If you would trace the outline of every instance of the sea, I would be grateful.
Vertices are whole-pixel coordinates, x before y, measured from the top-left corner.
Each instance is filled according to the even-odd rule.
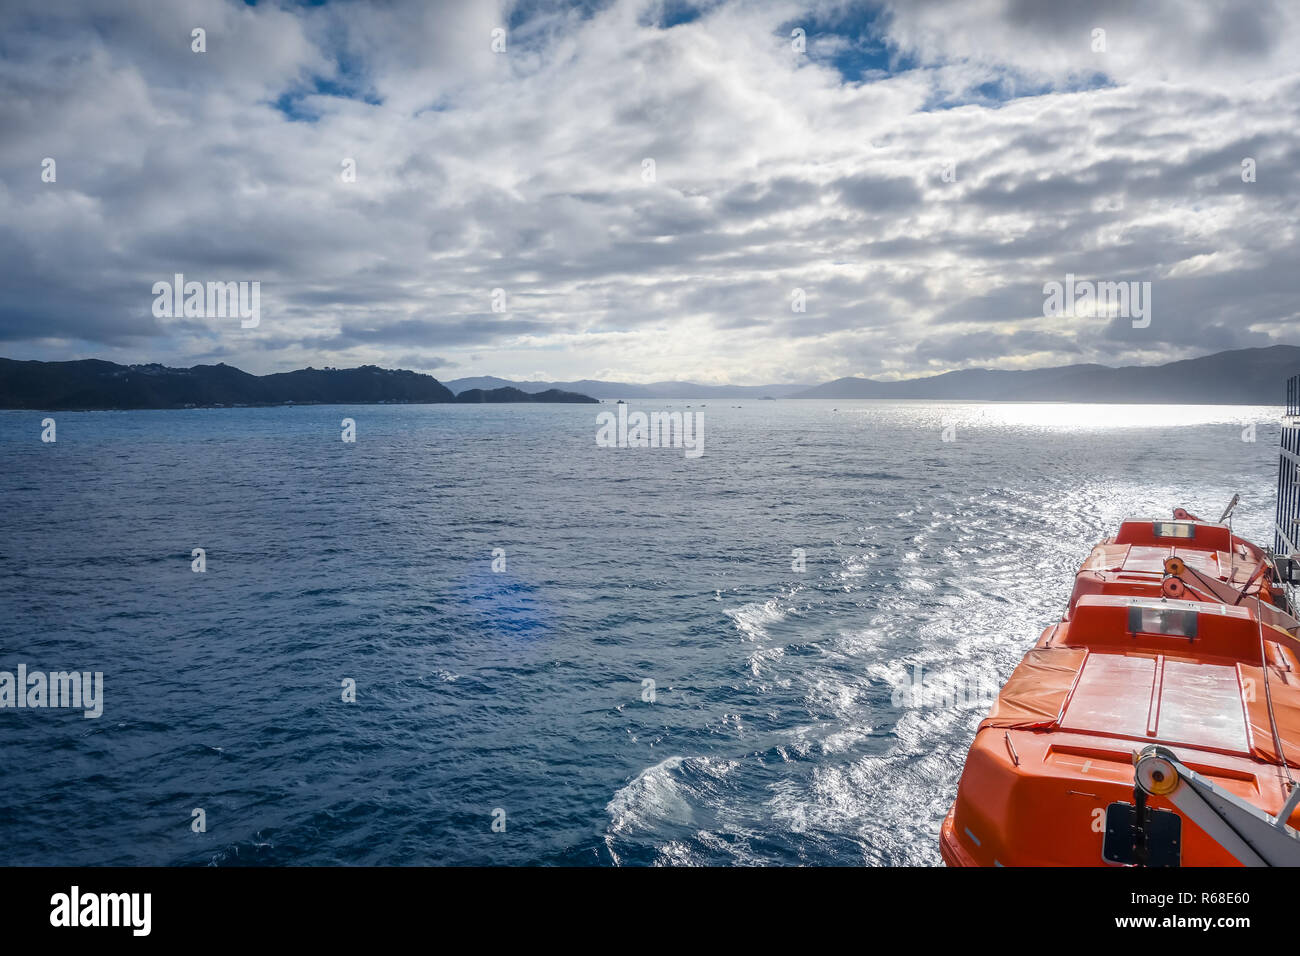
[[[691,413],[703,423],[704,450],[601,446],[597,416],[615,405],[384,405],[82,412],[0,411],[0,671],[102,673],[98,718],[74,707],[0,707],[0,865],[941,865],[937,840],[976,727],[996,690],[1043,629],[1061,617],[1078,564],[1125,516],[1166,517],[1178,506],[1214,521],[1236,493],[1235,530],[1270,545],[1281,408],[710,399],[630,403],[629,410]]]

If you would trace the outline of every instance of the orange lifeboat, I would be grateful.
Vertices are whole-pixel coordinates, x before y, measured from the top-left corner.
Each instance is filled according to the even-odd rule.
[[[1083,563],[1063,619],[1047,628],[1008,679],[971,745],[953,807],[942,824],[940,842],[944,861],[951,866],[1213,866],[1300,861],[1300,629],[1285,595],[1293,571],[1221,523],[1203,521],[1179,509],[1172,520],[1124,521],[1115,537],[1096,546]]]

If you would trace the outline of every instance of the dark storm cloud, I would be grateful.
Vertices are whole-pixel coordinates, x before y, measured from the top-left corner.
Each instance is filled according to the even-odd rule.
[[[457,320],[429,319],[413,319],[371,326],[344,325],[335,335],[301,339],[297,344],[307,347],[328,350],[344,350],[353,346],[378,343],[401,346],[425,346],[439,348],[458,346],[484,345],[506,338],[551,331],[549,324],[516,317],[507,318],[485,315],[467,316]]]
[[[817,184],[785,175],[766,184],[752,182],[739,185],[722,197],[718,203],[718,209],[724,216],[747,219],[758,218],[803,207],[817,200],[820,190]]]
[[[843,202],[852,208],[871,213],[896,213],[912,209],[921,203],[922,195],[913,179],[902,177],[887,177],[870,174],[860,174],[835,181],[833,185]]]

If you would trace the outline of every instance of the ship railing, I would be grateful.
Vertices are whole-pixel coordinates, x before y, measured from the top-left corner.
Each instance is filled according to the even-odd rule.
[[[1300,552],[1296,543],[1300,536],[1300,373],[1288,379],[1286,389],[1286,414],[1281,423],[1275,528],[1274,554],[1292,556]]]

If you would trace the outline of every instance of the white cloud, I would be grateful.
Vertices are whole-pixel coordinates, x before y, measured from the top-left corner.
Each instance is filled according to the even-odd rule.
[[[897,3],[872,15],[838,4],[722,3],[667,29],[655,4],[615,2],[589,15],[559,4],[520,8],[480,3],[344,4],[305,9],[192,0],[178,5],[118,4],[110,14],[9,3],[0,18],[0,248],[9,274],[0,288],[0,353],[18,357],[230,362],[255,371],[368,362],[512,377],[812,381],[848,374],[915,374],[970,365],[1126,361],[1138,354],[1171,357],[1283,338],[1296,316],[1297,69],[1286,60],[1300,30],[1290,6],[1217,4],[1189,15],[1169,4]],[[1156,315],[1144,338],[1107,323],[1042,318],[1041,284],[1065,275],[1153,281]],[[263,323],[254,331],[207,321],[153,319],[151,284],[178,271],[195,278],[261,280]],[[790,50],[789,24],[807,23],[809,56]],[[490,51],[491,29],[513,23],[504,56]],[[208,29],[208,54],[189,51],[191,25]],[[58,160],[58,183],[40,182],[42,157]],[[507,290],[509,315],[491,312],[491,290]],[[1106,29],[1107,52],[1090,50],[1091,28]],[[807,290],[807,312],[790,311],[793,288]],[[1242,183],[1240,161],[1256,160],[1258,181]],[[340,181],[342,159],[356,160],[357,182]],[[643,159],[655,160],[656,181],[642,181]]]

